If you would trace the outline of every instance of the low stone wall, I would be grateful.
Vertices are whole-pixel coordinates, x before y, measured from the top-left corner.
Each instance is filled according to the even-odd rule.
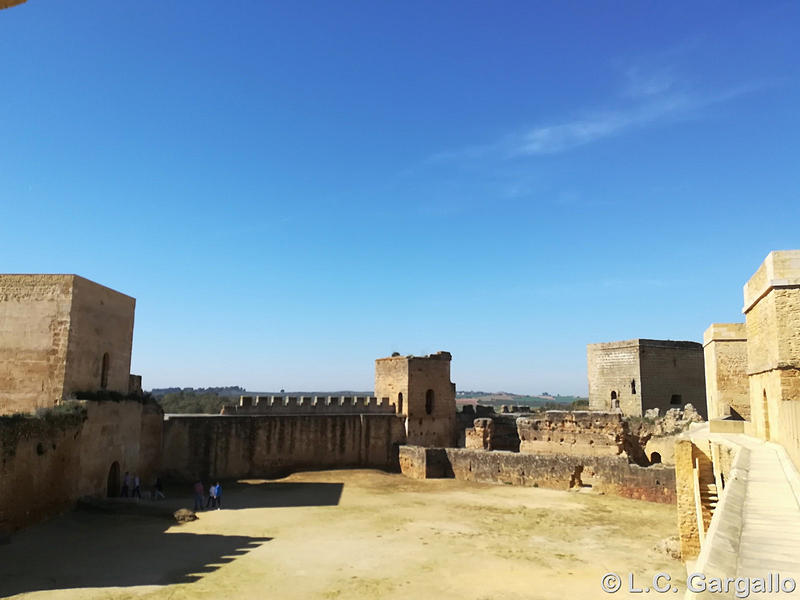
[[[167,415],[164,428],[163,471],[166,477],[185,481],[203,478],[277,477],[299,470],[369,467],[393,470],[398,470],[397,447],[406,441],[403,418],[395,415],[357,414],[353,415],[284,415],[210,416]]]
[[[400,446],[400,464],[402,472],[409,477],[418,478],[454,477],[461,480],[549,488],[562,490],[590,486],[596,491],[628,498],[671,504],[676,502],[674,469],[660,465],[644,467],[629,463],[625,458],[609,456],[583,456],[548,453],[540,455],[509,452],[451,448],[443,449]]]
[[[73,404],[74,411],[67,413],[56,411],[45,417],[17,416],[0,418],[0,532],[11,531],[36,522],[67,509],[83,496],[106,496],[109,490],[109,476],[116,462],[117,478],[112,477],[112,493],[119,493],[119,480],[126,471],[139,474],[143,489],[151,487],[159,465],[163,414],[158,406],[134,401],[80,401]]]
[[[517,420],[517,425],[521,442],[519,452],[537,454],[547,453],[598,456],[615,456],[623,454],[627,425],[620,413],[610,413],[587,411],[547,411],[542,416],[532,417],[522,417]]]

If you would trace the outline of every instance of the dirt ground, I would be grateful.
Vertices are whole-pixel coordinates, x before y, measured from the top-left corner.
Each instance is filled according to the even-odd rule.
[[[642,594],[604,594],[599,583],[604,572],[636,573],[636,584],[660,571],[671,573],[674,582],[684,577],[684,567],[652,549],[660,539],[676,534],[675,507],[592,494],[439,480],[418,481],[378,471],[354,470],[297,474],[278,481],[253,481],[224,484],[223,510],[200,513],[198,521],[178,526],[163,516],[78,510],[18,533],[0,547],[0,596],[17,595],[33,599],[240,599],[450,599],[465,600],[642,597]],[[172,493],[166,502],[156,503],[160,512],[191,505],[190,494]],[[144,501],[141,508],[152,513],[153,503]]]

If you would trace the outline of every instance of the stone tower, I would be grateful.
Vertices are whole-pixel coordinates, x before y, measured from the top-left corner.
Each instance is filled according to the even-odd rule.
[[[756,435],[762,439],[775,441],[783,445],[791,455],[796,464],[800,464],[800,250],[771,252],[744,287],[744,312],[746,321],[747,359],[751,416]]]
[[[455,384],[450,381],[451,354],[447,352],[439,352],[426,356],[394,356],[377,359],[375,365],[375,396],[380,399],[388,398],[395,408],[396,413],[405,417],[408,444],[432,447],[449,447],[454,445],[456,409],[455,404]]]
[[[647,339],[634,339],[625,341],[591,344],[587,345],[587,358],[590,410],[619,411],[628,416],[642,416],[648,409],[657,408],[663,413],[672,408],[681,408],[690,402],[705,418],[706,404],[703,346],[697,342]]]
[[[130,390],[130,368],[135,305],[135,299],[75,275],[10,275],[0,275],[0,414],[33,412],[38,408],[51,406],[74,393],[107,391],[127,394]]]

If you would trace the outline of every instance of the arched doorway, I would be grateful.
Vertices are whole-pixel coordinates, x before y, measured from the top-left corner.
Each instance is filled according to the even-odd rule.
[[[619,409],[619,400],[616,391],[612,391],[611,394],[611,409],[614,410]]]
[[[650,460],[651,464],[659,464],[663,461],[659,452],[652,452],[651,455]]]
[[[114,460],[109,470],[107,485],[107,497],[118,497],[120,492],[120,467],[118,462]]]
[[[398,414],[403,414],[403,395],[401,391],[399,394],[398,392],[397,405],[397,410]]]

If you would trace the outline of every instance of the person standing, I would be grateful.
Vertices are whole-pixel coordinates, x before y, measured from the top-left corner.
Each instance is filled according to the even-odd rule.
[[[123,480],[120,496],[127,498],[129,495],[130,486],[131,482],[129,472],[126,471],[124,475]]]
[[[141,499],[140,483],[140,479],[138,474],[134,474],[133,479],[133,491],[130,497],[137,497]]]
[[[206,508],[211,507],[212,509],[216,507],[216,486],[212,484],[209,488],[209,495],[207,501]]]
[[[199,479],[194,485],[194,510],[195,512],[199,511],[203,509],[204,489],[202,482]]]
[[[219,482],[216,482],[215,489],[215,495],[216,499],[217,509],[218,511],[221,507],[222,499],[222,490],[221,486]]]

